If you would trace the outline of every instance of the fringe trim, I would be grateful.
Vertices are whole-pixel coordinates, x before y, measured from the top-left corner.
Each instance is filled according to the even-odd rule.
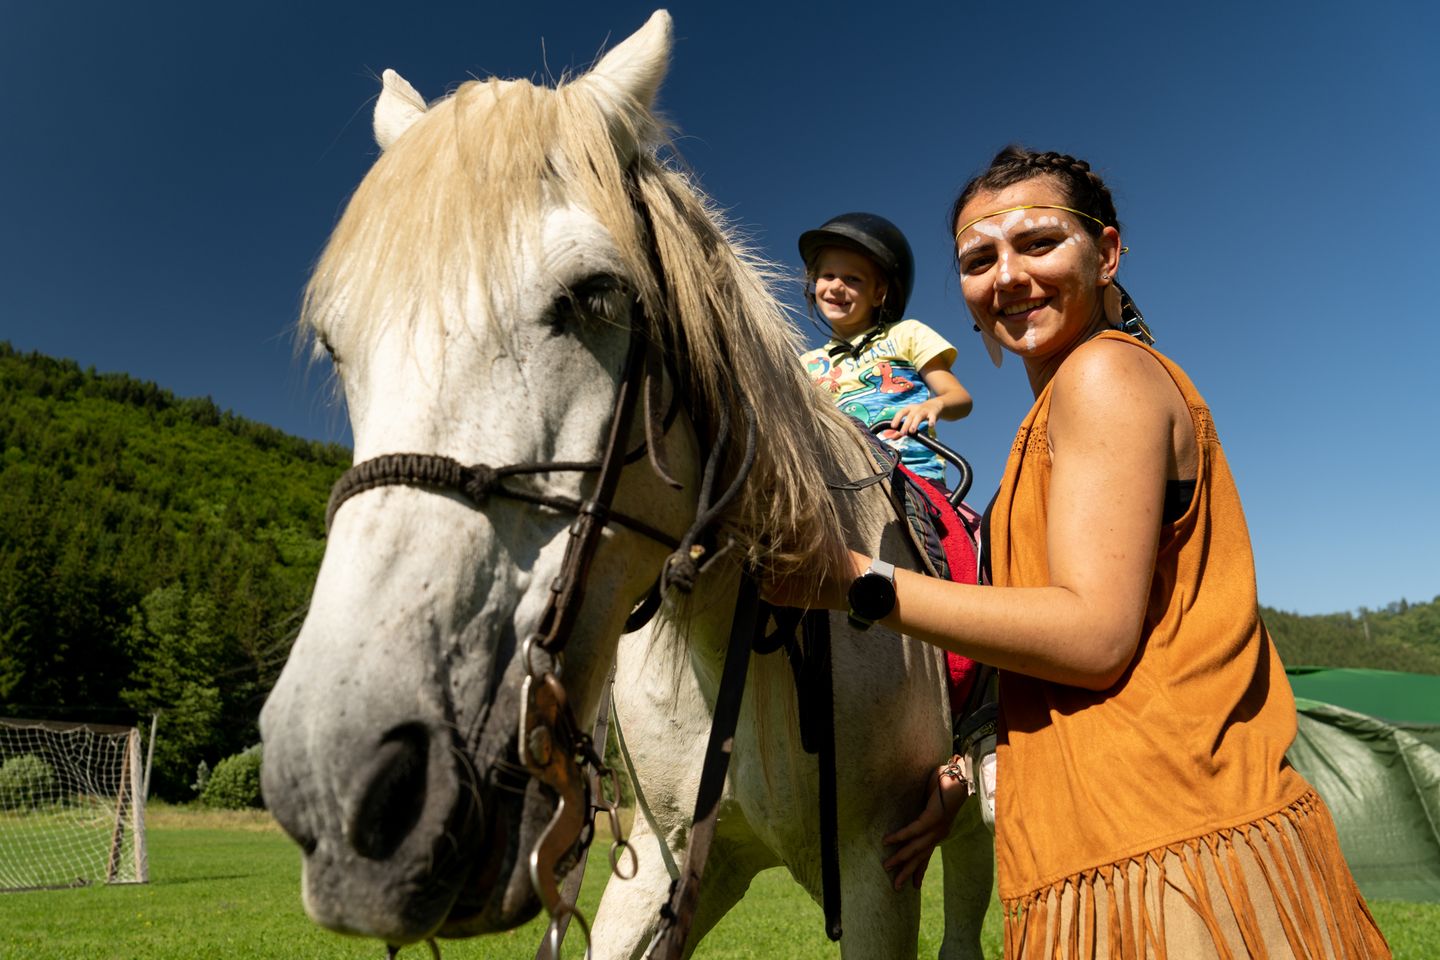
[[[1271,815],[1085,871],[1014,899],[1002,900],[1005,960],[1088,960],[1101,957],[1122,960],[1169,960],[1169,951],[1180,945],[1167,941],[1166,900],[1172,911],[1182,902],[1195,917],[1183,919],[1189,928],[1197,918],[1211,942],[1184,943],[1184,955],[1240,960],[1244,958],[1389,958],[1390,952],[1345,864],[1331,816],[1319,796],[1309,790],[1292,803]],[[1180,866],[1179,875],[1167,872],[1167,864]]]

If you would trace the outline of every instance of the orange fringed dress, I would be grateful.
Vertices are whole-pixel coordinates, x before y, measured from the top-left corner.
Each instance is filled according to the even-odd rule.
[[[1112,688],[1097,692],[1007,672],[1001,674],[997,838],[999,892],[1005,911],[1006,960],[1038,958],[1389,957],[1390,953],[1343,860],[1329,810],[1284,757],[1297,730],[1293,694],[1258,611],[1252,552],[1237,493],[1205,401],[1177,365],[1122,333],[1100,335],[1149,350],[1171,375],[1192,412],[1199,457],[1196,489],[1187,513],[1163,528],[1140,643],[1131,667]],[[991,518],[993,580],[1000,587],[1048,586],[1046,538],[1050,460],[1046,432],[1052,392],[1046,387],[1018,431]]]

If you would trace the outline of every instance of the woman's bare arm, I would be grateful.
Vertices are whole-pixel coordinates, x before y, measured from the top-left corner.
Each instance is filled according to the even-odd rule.
[[[1052,681],[1095,689],[1113,685],[1129,664],[1138,643],[1153,570],[1179,394],[1166,372],[1147,353],[1122,343],[1098,341],[1076,351],[1062,367],[1055,382],[1048,429],[1053,461],[1047,514],[1049,586],[1027,588],[985,588],[936,580],[906,571],[897,571],[897,607],[883,622],[890,627],[995,666]],[[869,558],[856,553],[852,558],[857,575],[868,566]],[[843,589],[825,601],[844,608]]]

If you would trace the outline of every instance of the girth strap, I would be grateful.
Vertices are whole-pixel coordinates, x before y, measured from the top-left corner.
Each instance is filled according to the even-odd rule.
[[[698,902],[700,885],[715,831],[719,805],[728,768],[757,620],[759,593],[754,572],[747,566],[742,570],[727,652],[712,718],[712,724],[697,794],[689,840],[680,876],[672,885],[671,897],[661,908],[661,924],[646,953],[647,960],[678,960],[684,955],[686,942]]]
[[[762,603],[758,622],[773,620],[777,628],[769,634],[757,634],[754,651],[762,655],[784,649],[795,681],[802,748],[808,753],[818,755],[819,775],[819,814],[822,896],[827,937],[837,941],[842,936],[838,820],[837,757],[835,739],[832,651],[829,612],[824,610],[801,610]],[[803,648],[795,637],[797,626],[803,631]]]
[[[783,650],[790,667],[795,685],[802,748],[807,754],[818,754],[824,730],[820,700],[823,696],[819,688],[822,681],[816,643],[828,643],[828,615],[825,611],[773,606],[762,602],[757,622],[762,625],[769,621],[776,625],[771,633],[757,632],[753,648],[756,655],[766,655]],[[804,645],[798,640],[797,634],[804,636]]]
[[[818,750],[819,780],[819,809],[822,897],[827,937],[834,942],[842,937],[837,795],[837,759],[835,741],[832,653],[829,612],[824,610],[809,610],[803,620],[807,659],[813,666],[811,673],[812,719]]]

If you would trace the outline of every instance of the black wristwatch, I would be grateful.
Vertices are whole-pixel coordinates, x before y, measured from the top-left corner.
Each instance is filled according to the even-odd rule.
[[[867,629],[894,610],[897,598],[894,581],[895,564],[876,558],[872,562],[866,572],[853,581],[848,591],[849,623],[857,629]]]

